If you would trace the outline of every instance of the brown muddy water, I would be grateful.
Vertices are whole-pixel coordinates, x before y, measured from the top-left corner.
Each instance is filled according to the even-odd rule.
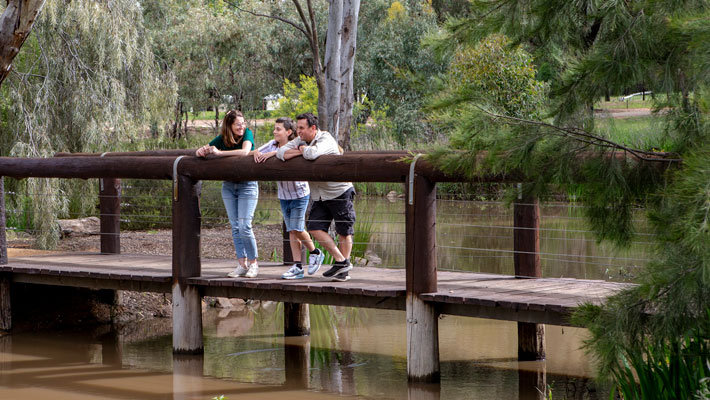
[[[222,396],[227,399],[327,399],[349,397],[376,399],[542,399],[537,387],[552,389],[552,399],[608,399],[608,391],[593,382],[593,364],[580,348],[586,333],[580,329],[546,326],[547,361],[516,362],[516,325],[510,322],[446,316],[440,320],[441,385],[408,385],[406,371],[406,335],[405,314],[397,311],[311,306],[312,333],[309,337],[283,338],[282,304],[267,302],[254,302],[220,310],[209,309],[204,313],[205,357],[174,357],[171,348],[170,319],[144,321],[125,327],[120,331],[16,333],[0,337],[0,399],[211,399]]]

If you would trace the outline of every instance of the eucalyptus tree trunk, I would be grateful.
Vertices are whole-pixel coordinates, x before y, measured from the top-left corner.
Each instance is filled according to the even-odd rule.
[[[7,0],[7,5],[0,19],[0,85],[9,74],[12,66],[12,62],[30,33],[34,23],[46,0]]]
[[[252,15],[265,17],[281,21],[290,25],[303,33],[309,41],[313,63],[313,73],[318,89],[318,111],[319,129],[331,132],[336,138],[341,146],[346,149],[349,145],[350,127],[352,119],[352,107],[354,102],[353,87],[353,70],[355,54],[360,0],[329,0],[329,13],[325,54],[324,60],[321,62],[320,45],[312,0],[305,0],[305,9],[299,0],[292,0],[301,21],[301,25],[277,15],[266,15],[248,11]]]
[[[341,56],[341,46],[343,22],[343,0],[330,0],[328,24],[324,64],[326,78],[325,97],[319,92],[319,103],[321,96],[325,98],[326,111],[325,118],[321,115],[319,119],[324,119],[326,124],[326,130],[330,132],[338,141],[339,137],[339,119],[341,88],[341,70],[340,66]]]
[[[344,0],[341,46],[340,75],[342,80],[341,85],[339,107],[339,143],[341,147],[347,150],[350,146],[350,129],[352,125],[352,113],[354,100],[353,79],[354,65],[356,49],[357,29],[360,4],[360,0]]]
[[[360,0],[330,0],[327,41],[324,65],[326,78],[325,96],[319,91],[319,104],[321,98],[325,97],[326,111],[325,118],[321,118],[327,122],[326,128],[344,149],[349,148],[350,136],[350,128],[352,120],[352,109],[354,101],[353,84],[353,72],[356,49],[357,28]]]

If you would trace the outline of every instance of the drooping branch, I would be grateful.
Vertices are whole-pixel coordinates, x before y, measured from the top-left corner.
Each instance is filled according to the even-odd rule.
[[[494,113],[477,105],[473,105],[478,109],[484,113],[492,117],[506,120],[512,123],[522,125],[528,125],[548,128],[561,133],[565,136],[584,143],[626,151],[635,157],[643,161],[662,162],[671,162],[680,163],[684,159],[674,158],[666,158],[673,156],[673,153],[663,152],[653,152],[632,148],[578,128],[569,128],[556,126],[545,122],[530,120]]]
[[[7,5],[0,19],[0,85],[11,71],[12,63],[31,31],[34,23],[46,0],[8,0]]]

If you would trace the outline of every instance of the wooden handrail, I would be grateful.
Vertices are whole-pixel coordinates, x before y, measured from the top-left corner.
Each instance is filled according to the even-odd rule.
[[[196,180],[224,180],[231,181],[256,180],[358,181],[363,182],[404,182],[409,170],[409,163],[402,152],[372,153],[353,153],[339,155],[320,156],[317,160],[310,161],[299,157],[285,162],[272,158],[261,164],[257,164],[249,157],[227,157],[204,159],[192,156],[185,156],[179,164],[178,173]],[[54,178],[122,178],[145,179],[172,179],[172,167],[176,156],[161,156],[108,156],[104,157],[68,156],[49,158],[24,158],[0,157],[0,175],[16,178],[41,177]],[[416,173],[433,182],[456,182],[469,181],[466,177],[446,174],[423,159],[416,164]],[[518,175],[477,177],[476,182],[509,182],[522,180]]]

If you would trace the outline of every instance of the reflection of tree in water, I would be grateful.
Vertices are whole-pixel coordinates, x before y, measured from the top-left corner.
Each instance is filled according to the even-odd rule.
[[[320,377],[320,383],[325,390],[350,395],[356,395],[354,372],[355,363],[352,351],[352,327],[366,323],[367,313],[358,308],[325,306],[310,305],[312,343],[316,345],[311,348],[311,365],[321,370]]]

